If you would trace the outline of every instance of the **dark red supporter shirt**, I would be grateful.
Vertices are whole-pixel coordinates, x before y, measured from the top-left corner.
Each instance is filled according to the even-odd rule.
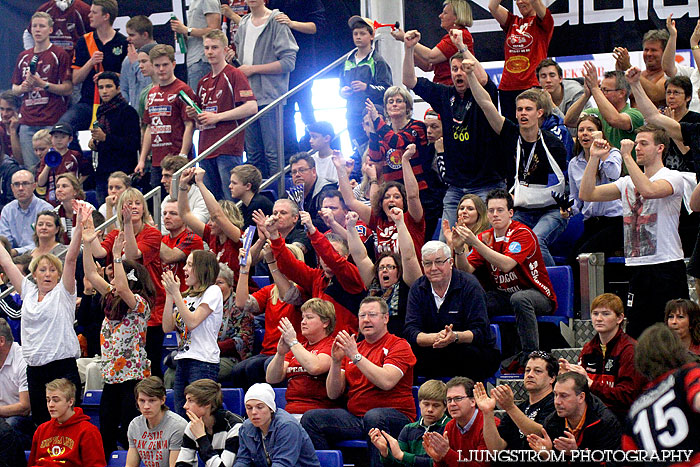
[[[23,95],[22,105],[20,111],[20,124],[31,126],[47,126],[54,125],[67,109],[67,103],[66,98],[42,89],[36,89]],[[59,46],[51,44],[48,50],[36,54],[39,58],[37,63],[36,72],[42,80],[54,84],[60,84],[72,78],[71,56]],[[12,76],[12,84],[21,85],[29,73],[29,64],[35,54],[34,49],[28,49],[19,54]]]
[[[216,76],[212,76],[212,71],[204,76],[199,82],[197,92],[198,102],[202,110],[215,113],[219,113],[230,110],[241,105],[247,101],[256,100],[253,92],[245,75],[233,66],[227,64],[223,70]],[[238,120],[222,121],[214,125],[197,126],[200,131],[199,138],[199,152],[201,153],[234,129],[246,119]],[[233,137],[206,158],[213,158],[219,155],[229,155],[242,156],[244,144],[244,131]]]
[[[55,188],[56,178],[63,173],[71,173],[78,177],[91,173],[91,167],[88,166],[89,162],[77,151],[69,149],[63,156],[60,165],[53,169],[49,169],[49,174],[46,186],[46,191],[45,200],[55,206],[59,204],[55,195]],[[41,173],[46,165],[44,157],[39,162],[37,169],[37,174]]]
[[[163,235],[162,242],[171,249],[176,248],[182,251],[185,255],[185,259],[181,261],[170,263],[162,262],[162,271],[172,271],[174,275],[180,279],[180,288],[183,293],[188,287],[185,283],[184,268],[187,258],[192,251],[203,249],[203,239],[188,229],[184,229],[180,234],[175,237],[169,235]]]
[[[285,355],[285,362],[289,363],[286,371],[287,385],[286,398],[287,404],[285,408],[289,413],[302,414],[309,410],[321,408],[337,408],[338,406],[334,401],[328,398],[326,387],[326,381],[327,373],[314,376],[309,374],[305,368],[299,362],[291,351]],[[330,356],[334,340],[334,336],[327,336],[315,344],[304,343],[303,345],[306,350],[315,355],[324,354]]]
[[[186,106],[177,96],[180,90],[184,90],[191,99],[196,100],[194,93],[188,85],[178,78],[172,83],[166,86],[154,86],[148,94],[142,121],[145,125],[150,125],[152,157],[153,166],[160,167],[161,162],[167,155],[180,153],[185,129],[185,121],[191,120],[186,113]]]
[[[36,11],[47,12],[52,18],[54,22],[53,28],[53,32],[50,36],[51,43],[63,48],[69,55],[72,58],[75,45],[80,37],[92,30],[89,25],[89,20],[88,15],[91,7],[82,0],[75,0],[65,11],[61,11],[56,5],[55,0],[49,0],[40,6]],[[31,23],[28,28],[31,32]]]
[[[410,119],[406,126],[395,132],[380,116],[375,122],[376,132],[370,134],[368,154],[371,160],[382,165],[382,174],[384,181],[398,181],[403,183],[402,159],[405,148],[410,144],[416,144],[416,152],[410,160],[413,172],[418,182],[420,190],[427,189],[428,185],[425,180],[424,172],[430,169],[430,162],[427,150],[427,135],[425,123],[416,120]]]

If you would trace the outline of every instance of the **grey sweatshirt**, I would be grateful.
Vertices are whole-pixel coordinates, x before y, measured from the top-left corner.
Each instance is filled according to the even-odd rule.
[[[255,45],[252,64],[257,65],[280,61],[282,68],[282,73],[276,74],[255,74],[247,78],[254,93],[259,106],[267,105],[283,94],[288,91],[289,75],[295,68],[296,55],[299,48],[289,27],[277,22],[274,18],[281,13],[275,8],[270,15]],[[244,46],[247,28],[252,18],[252,14],[247,14],[242,18],[234,38],[234,43],[238,54],[238,58],[242,63],[244,60]]]

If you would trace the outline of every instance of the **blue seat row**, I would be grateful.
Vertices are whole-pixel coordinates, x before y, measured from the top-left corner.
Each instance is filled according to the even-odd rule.
[[[343,467],[343,457],[341,452],[337,450],[317,450],[316,453],[320,463],[321,467]],[[107,461],[107,467],[125,467],[126,465],[127,451],[113,451]],[[200,459],[198,464],[202,467],[205,465]],[[29,451],[26,451],[27,460],[29,456]],[[142,462],[140,465],[145,466]]]

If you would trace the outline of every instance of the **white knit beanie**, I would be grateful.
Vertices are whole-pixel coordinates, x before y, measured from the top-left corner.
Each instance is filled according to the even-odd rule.
[[[273,389],[270,384],[264,383],[256,383],[251,386],[246,393],[244,398],[244,402],[247,402],[252,399],[261,401],[265,403],[272,411],[272,412],[276,412],[275,394]]]

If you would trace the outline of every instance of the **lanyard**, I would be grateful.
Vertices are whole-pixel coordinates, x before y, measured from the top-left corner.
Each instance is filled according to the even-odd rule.
[[[524,168],[523,181],[529,173],[529,169],[533,159],[536,145],[538,139],[539,141],[540,135],[538,131],[538,138],[533,144],[528,159]],[[522,138],[523,137],[519,136],[518,141],[518,150],[524,157],[524,149],[522,149]]]

